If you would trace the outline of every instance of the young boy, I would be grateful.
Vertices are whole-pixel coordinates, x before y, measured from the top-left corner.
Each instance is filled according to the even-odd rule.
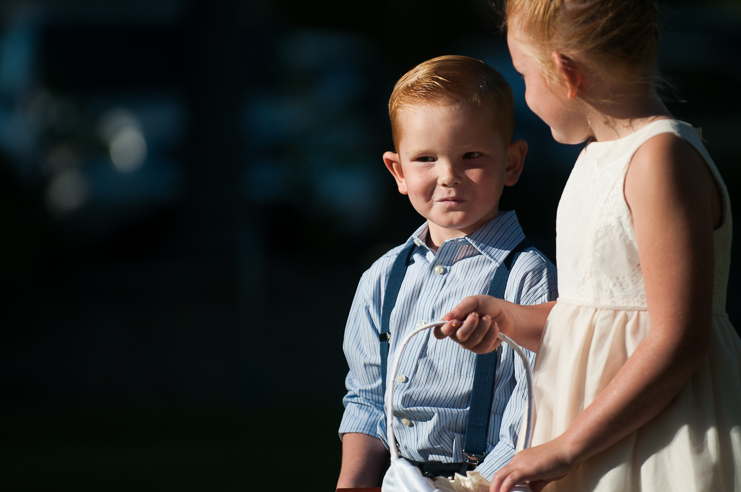
[[[489,430],[480,432],[480,452],[463,451],[472,398],[477,356],[451,341],[434,339],[431,330],[414,337],[405,350],[396,380],[385,380],[381,351],[387,351],[390,362],[400,341],[412,328],[440,319],[465,296],[489,293],[498,268],[505,274],[498,296],[519,304],[537,304],[556,300],[555,268],[540,252],[526,244],[514,211],[500,212],[497,207],[504,187],[516,184],[521,173],[528,144],[522,140],[514,140],[514,101],[511,89],[500,74],[481,61],[461,56],[444,56],[424,62],[403,76],[396,85],[388,103],[396,152],[386,152],[383,158],[401,193],[407,195],[416,211],[428,220],[409,239],[377,260],[361,278],[347,322],[343,346],[350,369],[346,379],[345,411],[339,431],[343,444],[343,458],[338,487],[379,487],[388,463],[383,391],[386,386],[395,384],[394,425],[400,455],[415,463],[427,476],[449,476],[474,468],[490,480],[495,472],[512,458],[522,417],[527,404],[524,366],[505,343],[497,352],[492,397],[482,411]],[[400,282],[396,296],[391,286]]]

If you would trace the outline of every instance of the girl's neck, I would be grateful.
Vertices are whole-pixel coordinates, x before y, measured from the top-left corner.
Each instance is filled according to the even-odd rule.
[[[647,124],[659,119],[672,118],[671,114],[652,90],[650,94],[625,94],[621,96],[606,98],[584,98],[588,123],[591,130],[591,138],[595,141],[609,141],[625,137],[640,129]]]

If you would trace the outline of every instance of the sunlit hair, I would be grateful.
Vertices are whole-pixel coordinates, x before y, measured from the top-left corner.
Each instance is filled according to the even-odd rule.
[[[399,117],[405,108],[425,104],[458,104],[471,105],[489,112],[492,123],[492,129],[499,132],[506,148],[511,142],[514,135],[514,98],[511,88],[502,75],[482,61],[470,57],[450,55],[439,57],[423,62],[408,72],[396,83],[389,101],[389,109],[394,145],[398,152],[402,132]]]
[[[626,78],[628,82],[644,82],[653,86],[658,80],[655,66],[658,50],[659,38],[657,6],[655,0],[504,0],[504,25],[526,48],[537,59],[547,75],[552,79],[556,76],[556,69],[550,55],[554,51],[583,63],[598,61],[598,65],[589,67],[598,72]]]

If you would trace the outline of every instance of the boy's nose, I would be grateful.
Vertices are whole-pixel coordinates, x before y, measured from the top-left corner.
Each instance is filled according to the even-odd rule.
[[[450,186],[460,184],[461,180],[457,169],[454,163],[448,161],[438,162],[441,167],[440,172],[438,178],[438,184],[445,186]]]

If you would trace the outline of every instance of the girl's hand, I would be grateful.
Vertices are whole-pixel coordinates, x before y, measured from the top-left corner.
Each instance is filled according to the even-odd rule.
[[[450,322],[442,326],[434,328],[434,336],[439,339],[449,337],[464,347],[476,353],[483,354],[495,350],[502,342],[497,338],[500,331],[508,335],[512,332],[513,326],[511,317],[507,310],[508,302],[490,296],[480,295],[465,298],[460,304],[442,318]]]
[[[508,492],[517,484],[528,482],[533,492],[540,492],[548,483],[559,479],[577,468],[578,463],[568,451],[568,447],[562,441],[562,436],[549,442],[517,453],[508,465],[499,470],[491,480],[490,492]]]

